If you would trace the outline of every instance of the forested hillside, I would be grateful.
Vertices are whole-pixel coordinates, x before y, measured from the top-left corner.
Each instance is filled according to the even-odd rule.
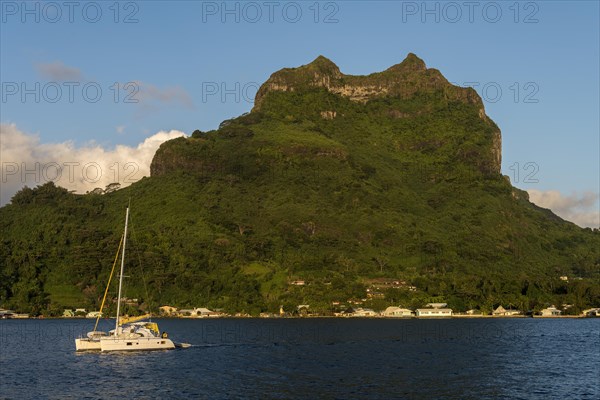
[[[600,303],[600,231],[580,228],[529,202],[527,193],[516,188],[500,172],[501,147],[500,130],[485,114],[483,103],[474,90],[452,86],[437,70],[426,68],[422,60],[411,54],[405,61],[382,72],[364,76],[343,75],[333,63],[322,56],[302,67],[278,71],[259,89],[253,112],[222,123],[218,131],[200,132],[162,144],[151,165],[152,176],[120,190],[76,195],[51,183],[18,192],[10,204],[0,209],[0,306],[33,313],[60,314],[64,307],[98,308],[123,229],[125,209],[131,200],[131,232],[127,263],[126,297],[140,299],[141,308],[156,310],[157,305],[204,306],[254,314],[310,303],[311,309],[327,313],[351,300],[368,299],[362,304],[379,309],[391,304],[416,307],[432,301],[444,301],[458,311],[478,307],[486,311],[500,304],[526,310],[571,303],[570,313]],[[374,286],[375,279],[402,282],[394,287],[380,289]],[[305,285],[291,284],[302,279]]]

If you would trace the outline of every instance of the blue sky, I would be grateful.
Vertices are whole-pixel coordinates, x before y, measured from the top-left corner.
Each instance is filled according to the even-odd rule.
[[[227,2],[157,1],[119,2],[74,2],[71,10],[61,2],[2,2],[2,20],[0,36],[1,123],[34,138],[34,147],[68,142],[72,151],[97,145],[109,152],[119,145],[135,147],[159,131],[179,131],[189,134],[195,129],[215,129],[221,121],[250,110],[255,89],[278,69],[306,64],[321,54],[333,60],[345,74],[366,74],[382,70],[402,61],[408,52],[416,53],[430,67],[439,69],[450,81],[466,87],[470,82],[485,100],[487,114],[501,127],[503,139],[503,173],[510,176],[517,187],[539,192],[537,199],[557,212],[581,214],[597,219],[600,163],[599,116],[599,38],[600,10],[598,1],[450,2],[365,1]],[[14,148],[3,144],[2,160],[20,162]],[[125,102],[125,95],[138,88],[137,104]],[[66,82],[74,82],[71,96]],[[222,87],[231,91],[222,99]],[[5,194],[15,189],[4,184]],[[32,91],[23,98],[23,88]],[[5,133],[2,141],[11,140]]]

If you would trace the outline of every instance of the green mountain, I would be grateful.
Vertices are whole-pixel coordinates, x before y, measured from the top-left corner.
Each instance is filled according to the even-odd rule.
[[[163,143],[152,161],[151,176],[121,190],[75,195],[50,183],[17,193],[10,204],[0,209],[1,244],[0,257],[0,306],[47,314],[58,313],[64,306],[97,309],[121,236],[125,208],[130,198],[132,206],[130,248],[127,266],[126,295],[139,300],[144,308],[165,304],[180,306],[205,306],[255,314],[310,303],[311,309],[327,313],[351,300],[367,299],[362,305],[379,309],[389,304],[417,307],[431,301],[444,301],[458,311],[478,307],[486,311],[500,304],[526,310],[571,303],[570,313],[600,302],[600,231],[583,229],[529,202],[527,193],[512,186],[500,172],[501,138],[499,127],[486,115],[481,99],[473,89],[452,86],[438,70],[427,68],[422,60],[411,53],[401,64],[367,76],[344,75],[333,62],[321,56],[308,65],[276,71],[259,89],[252,112],[224,122],[217,131],[194,132],[190,138],[179,138]]]

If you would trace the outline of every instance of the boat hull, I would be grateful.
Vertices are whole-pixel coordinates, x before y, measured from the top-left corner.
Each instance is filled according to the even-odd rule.
[[[80,338],[75,340],[76,346],[76,351],[101,351],[101,344],[99,340],[93,340],[86,338]]]
[[[174,349],[175,347],[174,343],[169,338],[151,337],[127,338],[119,338],[109,337],[100,339],[100,351],[104,352],[117,351],[137,351],[160,350],[165,350]]]

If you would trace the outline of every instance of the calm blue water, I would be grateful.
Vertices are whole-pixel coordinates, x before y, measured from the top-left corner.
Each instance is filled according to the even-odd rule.
[[[74,337],[90,329],[91,320],[0,320],[0,399],[97,399],[101,398],[176,399],[198,398],[215,399],[479,399],[600,399],[600,319],[572,320],[511,319],[457,320],[308,319],[260,320],[256,319],[225,319],[221,320],[157,320],[162,330],[166,330],[174,340],[194,344],[190,349],[159,352],[116,354],[75,354]]]

